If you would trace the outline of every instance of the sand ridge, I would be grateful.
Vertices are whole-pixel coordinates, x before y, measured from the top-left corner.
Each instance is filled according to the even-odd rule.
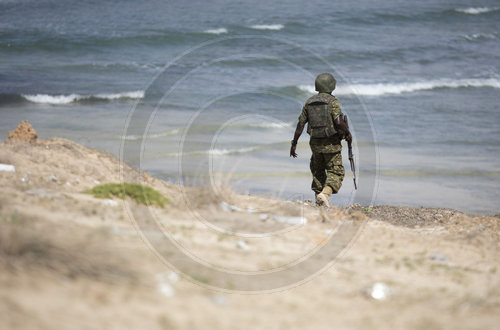
[[[382,206],[321,209],[303,202],[286,202],[258,196],[239,195],[227,190],[225,203],[236,208],[228,210],[218,196],[212,196],[202,188],[187,192],[190,202],[185,201],[186,192],[182,187],[165,182],[120,163],[114,156],[59,138],[22,143],[0,143],[0,163],[15,165],[15,172],[0,172],[0,286],[0,320],[9,329],[46,329],[63,328],[70,324],[72,328],[150,329],[332,329],[423,329],[494,329],[499,322],[498,311],[500,304],[499,218],[468,215],[452,210]],[[128,210],[140,206],[131,201],[97,199],[82,192],[100,183],[116,182],[136,180],[161,192],[170,201],[166,208],[154,208],[157,224],[191,254],[213,266],[247,272],[272,269],[293,261],[328,241],[332,232],[342,223],[349,222],[363,225],[356,238],[332,266],[303,284],[282,291],[249,295],[229,293],[207,288],[218,279],[181,275],[161,261],[144,241]],[[295,230],[283,230],[285,225],[269,218],[263,220],[263,214],[307,218],[307,224]],[[391,295],[383,302],[366,296],[367,288],[378,281],[391,288]],[[277,232],[265,238],[242,238],[230,232]]]

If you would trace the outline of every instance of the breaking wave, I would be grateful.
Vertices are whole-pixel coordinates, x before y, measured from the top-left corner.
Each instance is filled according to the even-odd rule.
[[[252,124],[248,124],[248,126],[253,127],[260,128],[279,129],[288,128],[292,126],[292,123],[288,123],[282,122],[281,123],[277,122],[271,122],[269,123],[264,123]]]
[[[258,30],[280,30],[284,28],[284,25],[282,24],[272,24],[270,25],[254,25],[250,26],[250,28]]]
[[[228,30],[225,28],[219,28],[215,29],[210,29],[203,31],[203,33],[212,34],[216,34],[216,35],[228,33]]]
[[[222,156],[227,155],[238,154],[247,153],[255,151],[258,147],[246,147],[248,148],[230,149],[217,149],[217,148],[207,151],[208,154],[212,156]]]
[[[132,92],[112,93],[107,93],[87,95],[74,94],[64,95],[54,95],[42,94],[28,95],[22,94],[21,96],[28,101],[33,103],[50,104],[58,105],[65,104],[75,103],[81,101],[110,101],[122,99],[143,99],[145,94],[144,91],[130,91]]]
[[[250,153],[259,149],[259,147],[246,147],[244,148],[229,149],[227,148],[214,148],[209,150],[201,151],[203,150],[193,151],[185,151],[181,153],[176,152],[174,153],[159,154],[155,155],[155,158],[172,157],[182,157],[191,156],[197,157],[207,155],[215,157],[220,156],[225,156],[241,154]]]
[[[476,15],[485,13],[492,12],[500,10],[500,7],[489,8],[487,7],[471,7],[469,8],[459,8],[455,9],[455,11],[460,13],[472,15]]]
[[[500,178],[500,171],[491,171],[457,170],[419,170],[415,170],[380,170],[379,173],[385,176],[400,177],[420,177],[443,176],[450,176],[481,177]]]
[[[152,139],[170,136],[178,135],[181,131],[178,129],[174,129],[168,131],[156,133],[147,134],[145,137],[147,139]],[[133,141],[140,140],[144,137],[141,135],[126,135],[128,136],[119,137],[125,139],[123,140]]]
[[[463,38],[470,41],[481,40],[492,40],[497,39],[497,36],[494,34],[468,34],[466,35],[462,35]]]
[[[500,88],[500,80],[493,78],[487,78],[485,79],[456,79],[458,80],[447,79],[433,80],[420,82],[406,83],[388,83],[366,84],[356,84],[343,87],[341,86],[336,89],[334,95],[352,95],[375,96],[391,95],[421,91],[448,88],[452,89],[457,88],[463,88],[472,87],[476,88],[485,87]],[[303,91],[311,94],[315,93],[314,87],[310,85],[301,85],[297,87]]]

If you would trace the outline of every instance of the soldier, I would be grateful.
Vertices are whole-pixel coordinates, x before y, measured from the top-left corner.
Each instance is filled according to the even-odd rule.
[[[311,187],[316,196],[316,204],[322,206],[329,206],[329,196],[338,192],[342,184],[344,176],[344,169],[342,163],[341,148],[341,141],[344,137],[349,143],[353,140],[348,127],[344,121],[338,100],[331,94],[336,86],[336,81],[332,75],[328,73],[323,73],[318,75],[315,81],[315,89],[318,93],[307,100],[303,107],[302,112],[299,117],[293,140],[291,142],[290,156],[296,158],[296,146],[299,138],[303,131],[305,124],[308,123],[307,132],[310,136],[310,147],[312,152],[312,156],[310,162],[310,168],[313,178]]]

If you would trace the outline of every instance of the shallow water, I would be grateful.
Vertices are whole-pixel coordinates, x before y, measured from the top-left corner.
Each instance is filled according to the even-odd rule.
[[[354,192],[347,159],[343,159],[347,174],[342,190],[332,201],[340,206],[353,202],[399,205],[450,207],[477,213],[496,213],[500,197],[500,126],[499,29],[500,7],[496,1],[469,2],[465,1],[421,1],[413,3],[386,0],[347,2],[308,2],[296,1],[279,4],[260,1],[250,3],[186,1],[175,3],[160,1],[131,2],[27,1],[0,1],[0,132],[3,137],[21,120],[28,119],[43,137],[60,136],[119,155],[123,141],[143,143],[142,154],[125,155],[128,161],[167,180],[186,183],[192,177],[227,181],[240,192],[267,194],[287,199],[311,199],[307,136],[302,136],[298,149],[299,159],[288,158],[289,145],[302,104],[313,91],[314,75],[329,70],[337,76],[338,88],[334,93],[350,118],[355,137],[360,191]],[[147,116],[149,127],[132,122],[126,132],[127,118],[133,108]]]

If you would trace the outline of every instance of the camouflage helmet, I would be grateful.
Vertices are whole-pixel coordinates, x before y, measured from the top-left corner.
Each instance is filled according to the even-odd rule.
[[[319,75],[318,75],[315,81],[315,90],[319,92],[323,92],[330,93],[335,89],[336,85],[336,81],[334,77],[329,73],[323,73]]]

